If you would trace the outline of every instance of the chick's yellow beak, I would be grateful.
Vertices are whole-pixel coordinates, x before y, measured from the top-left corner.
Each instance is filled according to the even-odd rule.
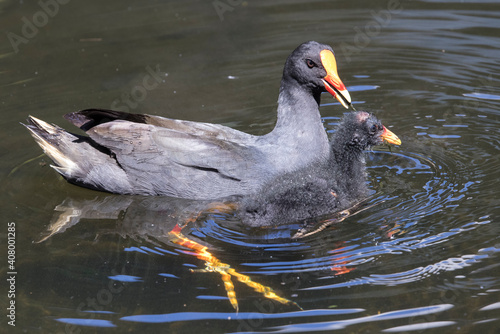
[[[385,142],[396,145],[401,145],[402,142],[401,141],[393,132],[389,130],[384,126],[384,130],[381,136]]]

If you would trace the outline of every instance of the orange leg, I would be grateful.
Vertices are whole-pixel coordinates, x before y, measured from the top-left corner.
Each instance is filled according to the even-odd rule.
[[[197,258],[205,261],[207,266],[206,271],[210,271],[217,272],[221,275],[227,295],[231,304],[236,311],[239,310],[237,298],[231,278],[232,275],[240,282],[245,284],[265,296],[265,297],[283,304],[292,304],[302,309],[298,304],[285,298],[279,297],[271,288],[256,282],[253,282],[249,276],[237,272],[227,264],[222,262],[210,253],[206,247],[186,237],[182,233],[182,229],[178,224],[169,233],[171,240],[175,243],[194,251]]]

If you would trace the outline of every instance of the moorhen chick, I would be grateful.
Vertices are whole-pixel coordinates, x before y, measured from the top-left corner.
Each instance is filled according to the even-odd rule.
[[[244,225],[255,227],[269,227],[307,220],[342,211],[351,207],[361,200],[367,195],[366,174],[364,151],[373,146],[381,144],[385,141],[399,146],[401,142],[398,137],[384,126],[373,114],[361,111],[346,114],[338,126],[330,141],[330,157],[326,160],[313,163],[297,171],[278,176],[259,191],[252,195],[244,197],[239,205],[237,213]]]
[[[265,184],[273,177],[305,167],[315,161],[325,161],[329,155],[329,144],[319,113],[320,94],[328,91],[347,109],[351,104],[350,96],[338,75],[334,53],[330,46],[311,41],[298,46],[286,60],[278,98],[277,123],[271,132],[262,136],[251,135],[222,125],[170,119],[157,116],[133,114],[101,109],[90,109],[66,114],[65,118],[86,132],[88,136],[75,135],[33,117],[29,118],[27,127],[36,141],[54,162],[53,168],[70,182],[93,189],[122,194],[163,195],[192,199],[212,199],[235,195],[246,195],[254,192]]]

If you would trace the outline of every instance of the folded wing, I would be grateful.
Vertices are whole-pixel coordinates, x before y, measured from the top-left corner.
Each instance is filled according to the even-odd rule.
[[[142,115],[135,115],[113,111],[99,110],[90,110],[69,114],[65,117],[76,125],[85,130],[92,140],[111,151],[120,167],[126,172],[137,193],[156,194],[176,196],[185,195],[188,189],[190,197],[199,198],[209,197],[212,192],[222,193],[229,196],[254,188],[262,181],[257,178],[259,167],[265,165],[265,157],[252,145],[254,136],[220,125],[173,120],[156,116]]]

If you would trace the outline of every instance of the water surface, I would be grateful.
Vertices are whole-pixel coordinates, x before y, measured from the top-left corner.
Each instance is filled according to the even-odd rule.
[[[403,332],[444,333],[494,333],[499,329],[500,271],[500,183],[500,130],[499,33],[500,8],[496,1],[220,1],[228,6],[218,12],[212,1],[107,1],[67,2],[45,16],[41,4],[0,0],[0,25],[5,36],[0,43],[1,162],[2,244],[7,245],[7,223],[16,223],[16,329],[40,333],[145,332],[282,333],[343,331],[356,333]],[[306,238],[290,239],[300,225],[265,231],[246,230],[230,212],[205,213],[187,227],[184,234],[208,247],[222,262],[296,304],[283,304],[269,299],[233,277],[240,312],[230,305],[220,273],[196,271],[205,268],[204,261],[166,237],[177,220],[199,209],[179,200],[104,194],[70,185],[49,168],[50,162],[20,124],[29,114],[70,129],[61,116],[68,112],[91,107],[112,108],[192,120],[220,123],[259,135],[270,131],[274,124],[278,88],[284,59],[298,44],[311,39],[331,44],[336,52],[340,75],[350,91],[357,109],[374,111],[404,142],[398,149],[377,148],[367,156],[371,195],[366,204],[367,209]],[[324,95],[321,110],[326,130],[331,132],[345,110],[329,96]],[[2,265],[2,277],[8,277],[9,267]],[[144,77],[154,78],[146,90]],[[10,289],[3,279],[2,295]],[[28,23],[40,26],[29,32]]]

